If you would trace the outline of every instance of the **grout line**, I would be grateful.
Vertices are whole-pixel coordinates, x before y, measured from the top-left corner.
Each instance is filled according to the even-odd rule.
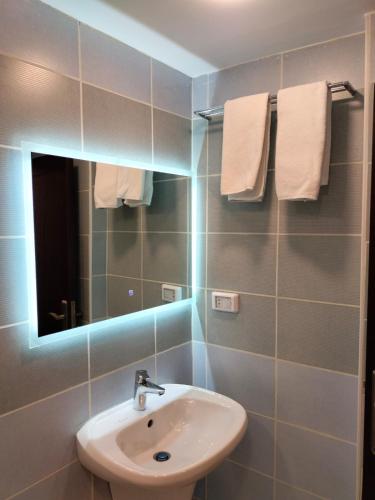
[[[20,151],[23,149],[20,147],[13,146],[2,144],[0,144],[0,148],[4,149],[8,149],[13,150]]]
[[[299,424],[285,421],[278,418],[277,423],[302,430],[308,432],[327,438],[340,442],[356,447],[357,447],[357,443],[352,441],[341,438],[338,437],[331,434],[316,430],[316,429],[309,428]]]
[[[108,277],[122,278],[131,280],[142,281],[142,280],[146,282],[161,284],[166,283],[165,281],[159,281],[138,277],[134,277],[119,275],[110,273],[109,272]],[[172,282],[167,282],[168,284],[175,285],[186,288],[188,288],[187,284],[176,283]]]
[[[0,330],[20,326],[29,324],[29,321],[27,320],[19,322],[18,322],[5,325],[0,326]]]
[[[0,420],[3,418],[7,417],[18,412],[25,410],[33,406],[44,402],[54,398],[68,392],[84,386],[89,383],[88,382],[87,380],[79,384],[72,386],[60,391],[40,399],[36,400],[32,402],[17,408],[9,411],[0,415]]]
[[[280,358],[279,361],[283,363],[288,363],[307,368],[310,368],[314,370],[318,370],[334,374],[342,375],[350,377],[358,377],[358,375],[356,374],[340,371],[318,366],[308,364],[297,361]],[[210,342],[206,341],[206,345],[216,348],[224,349],[232,351],[241,353],[247,355],[261,357],[276,362],[276,357],[264,354],[251,351],[243,350],[233,347],[217,344]]]
[[[326,497],[323,497],[312,492],[308,490],[306,490],[297,486],[295,486],[287,482],[276,478],[275,480],[276,482],[289,487],[296,490],[297,491],[299,491],[303,493],[306,493],[312,496],[318,500],[332,500]]]
[[[92,378],[91,382],[95,382],[113,374],[114,374],[138,364],[138,363],[142,363],[154,357],[154,354],[152,354],[148,356],[137,360],[130,363],[114,369],[97,376]]]
[[[208,74],[208,76],[213,75],[221,71],[226,70],[233,68],[237,66],[241,66],[249,63],[253,63],[267,59],[275,58],[278,56],[284,55],[304,49],[321,45],[325,45],[325,44],[338,41],[344,39],[354,37],[361,35],[365,33],[363,30],[358,32],[352,33],[345,35],[326,40],[316,42],[311,44],[298,47],[283,51],[270,54],[257,58],[241,62],[231,65],[226,66],[219,69]],[[201,75],[197,75],[198,78]]]
[[[78,459],[76,459],[59,468],[53,472],[34,482],[30,484],[30,485],[14,494],[6,498],[5,500],[10,500],[16,498],[20,495],[30,490],[34,487],[47,480],[64,470],[77,463],[79,463]]]

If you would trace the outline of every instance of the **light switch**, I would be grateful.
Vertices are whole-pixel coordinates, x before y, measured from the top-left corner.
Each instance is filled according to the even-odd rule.
[[[212,309],[225,312],[237,313],[239,310],[239,294],[234,293],[220,292],[212,292]]]

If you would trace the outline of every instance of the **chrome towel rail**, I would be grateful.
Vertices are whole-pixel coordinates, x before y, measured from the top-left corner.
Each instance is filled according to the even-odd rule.
[[[218,106],[220,107],[209,108],[207,109],[194,111],[194,114],[210,121],[212,118],[222,116],[224,113],[224,106]],[[347,91],[353,96],[356,94],[356,91],[349,81],[343,81],[341,82],[328,83],[328,87],[332,93]],[[270,104],[277,104],[277,95],[270,95]]]

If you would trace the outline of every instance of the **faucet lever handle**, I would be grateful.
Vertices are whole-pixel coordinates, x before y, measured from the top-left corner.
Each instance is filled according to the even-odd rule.
[[[143,370],[138,370],[137,369],[135,378],[137,384],[142,384],[148,380],[150,379],[150,377],[147,371],[142,369]]]

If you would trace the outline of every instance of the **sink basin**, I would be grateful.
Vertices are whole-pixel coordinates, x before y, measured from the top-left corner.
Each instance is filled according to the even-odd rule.
[[[164,384],[165,394],[161,396],[148,393],[146,409],[142,411],[133,410],[133,400],[129,400],[102,413],[89,420],[80,430],[77,435],[79,459],[84,466],[96,475],[109,482],[114,500],[165,500],[191,500],[196,481],[215,468],[239,443],[245,431],[247,423],[246,413],[242,406],[228,397],[206,390],[186,385]]]

